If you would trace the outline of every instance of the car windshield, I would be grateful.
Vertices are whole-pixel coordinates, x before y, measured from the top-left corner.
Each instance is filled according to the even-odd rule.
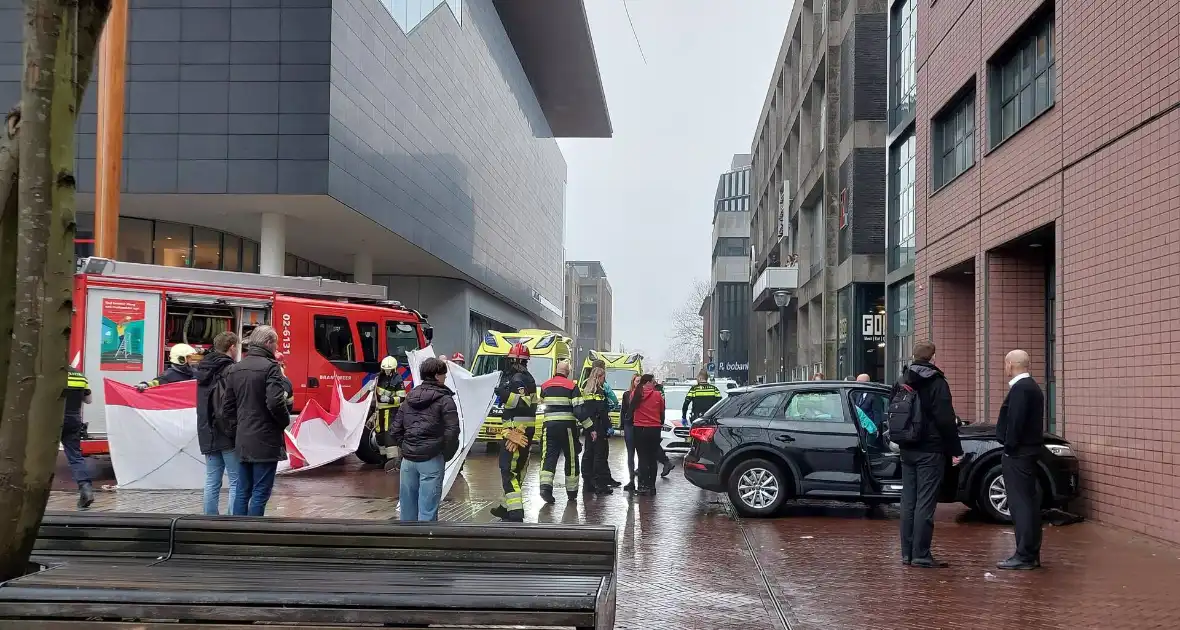
[[[636,372],[633,370],[622,368],[610,368],[606,370],[606,383],[616,392],[623,392],[630,390],[631,381]]]
[[[507,357],[502,355],[481,355],[476,357],[472,367],[472,373],[476,376],[485,375],[501,369],[507,364]],[[528,370],[537,382],[538,386],[553,375],[553,358],[547,357],[533,357],[528,360]]]
[[[682,409],[689,388],[680,386],[666,386],[664,389],[664,395],[666,402],[666,409],[678,411]]]

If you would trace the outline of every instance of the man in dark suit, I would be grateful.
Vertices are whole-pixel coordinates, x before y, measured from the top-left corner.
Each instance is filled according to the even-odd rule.
[[[1005,375],[1010,378],[1009,391],[1000,410],[996,430],[998,440],[1003,444],[1002,471],[1015,532],[1016,553],[1008,559],[997,563],[998,569],[1027,570],[1040,568],[1040,550],[1042,538],[1041,508],[1042,502],[1037,477],[1037,464],[1040,452],[1044,447],[1043,413],[1045,401],[1041,388],[1029,374],[1030,357],[1024,350],[1012,350],[1005,357]]]

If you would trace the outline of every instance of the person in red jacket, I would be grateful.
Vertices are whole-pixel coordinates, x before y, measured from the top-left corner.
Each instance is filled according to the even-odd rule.
[[[666,403],[662,394],[656,390],[654,375],[644,374],[641,378],[637,390],[631,397],[632,415],[634,426],[634,440],[638,456],[637,487],[636,493],[640,495],[654,495],[657,470],[661,452],[661,429],[663,422]]]

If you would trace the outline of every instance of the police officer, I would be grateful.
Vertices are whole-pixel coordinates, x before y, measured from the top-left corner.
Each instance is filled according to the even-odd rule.
[[[608,495],[613,493],[613,483],[608,466],[609,445],[608,434],[611,428],[608,399],[606,393],[610,388],[605,382],[605,370],[599,367],[591,369],[582,394],[584,412],[587,419],[584,433],[586,434],[582,463],[585,479],[583,486],[585,492],[600,495]]]
[[[722,398],[720,390],[714,385],[708,381],[708,373],[703,370],[698,373],[697,382],[689,390],[685,398],[682,410],[682,419],[689,422],[700,417]]]
[[[540,474],[540,491],[542,499],[547,503],[554,503],[553,482],[559,457],[563,457],[565,464],[565,485],[568,499],[573,502],[577,499],[580,468],[577,456],[579,449],[579,418],[582,414],[582,395],[577,385],[569,378],[571,367],[568,360],[560,360],[555,367],[555,375],[541,385],[541,401],[545,406],[545,417],[542,425],[541,446],[542,467]],[[590,420],[583,420],[583,426],[589,427]]]
[[[65,408],[61,436],[61,441],[73,479],[78,484],[79,494],[77,505],[79,509],[88,509],[95,499],[91,480],[89,476],[85,459],[81,451],[81,440],[85,432],[85,426],[82,419],[82,405],[92,403],[92,394],[85,374],[71,368],[68,373],[65,395]]]
[[[526,370],[530,353],[522,343],[516,343],[510,349],[508,355],[508,365],[495,392],[503,406],[501,444],[499,463],[504,494],[500,505],[492,509],[491,514],[509,522],[523,522],[523,512],[522,479],[528,463],[529,449],[535,430],[538,390],[534,377]]]
[[[388,458],[395,461],[400,454],[390,438],[389,433],[393,420],[406,395],[403,378],[397,371],[397,360],[392,356],[387,356],[381,361],[380,368],[375,386],[375,420],[374,427],[377,443],[381,448],[381,452]]]

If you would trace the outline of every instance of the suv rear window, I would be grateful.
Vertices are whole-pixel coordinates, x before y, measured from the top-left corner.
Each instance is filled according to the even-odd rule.
[[[742,409],[748,405],[746,403],[755,399],[760,399],[754,391],[738,392],[730,390],[727,396],[713,406],[701,416],[702,419],[723,418],[735,417],[740,415]]]

